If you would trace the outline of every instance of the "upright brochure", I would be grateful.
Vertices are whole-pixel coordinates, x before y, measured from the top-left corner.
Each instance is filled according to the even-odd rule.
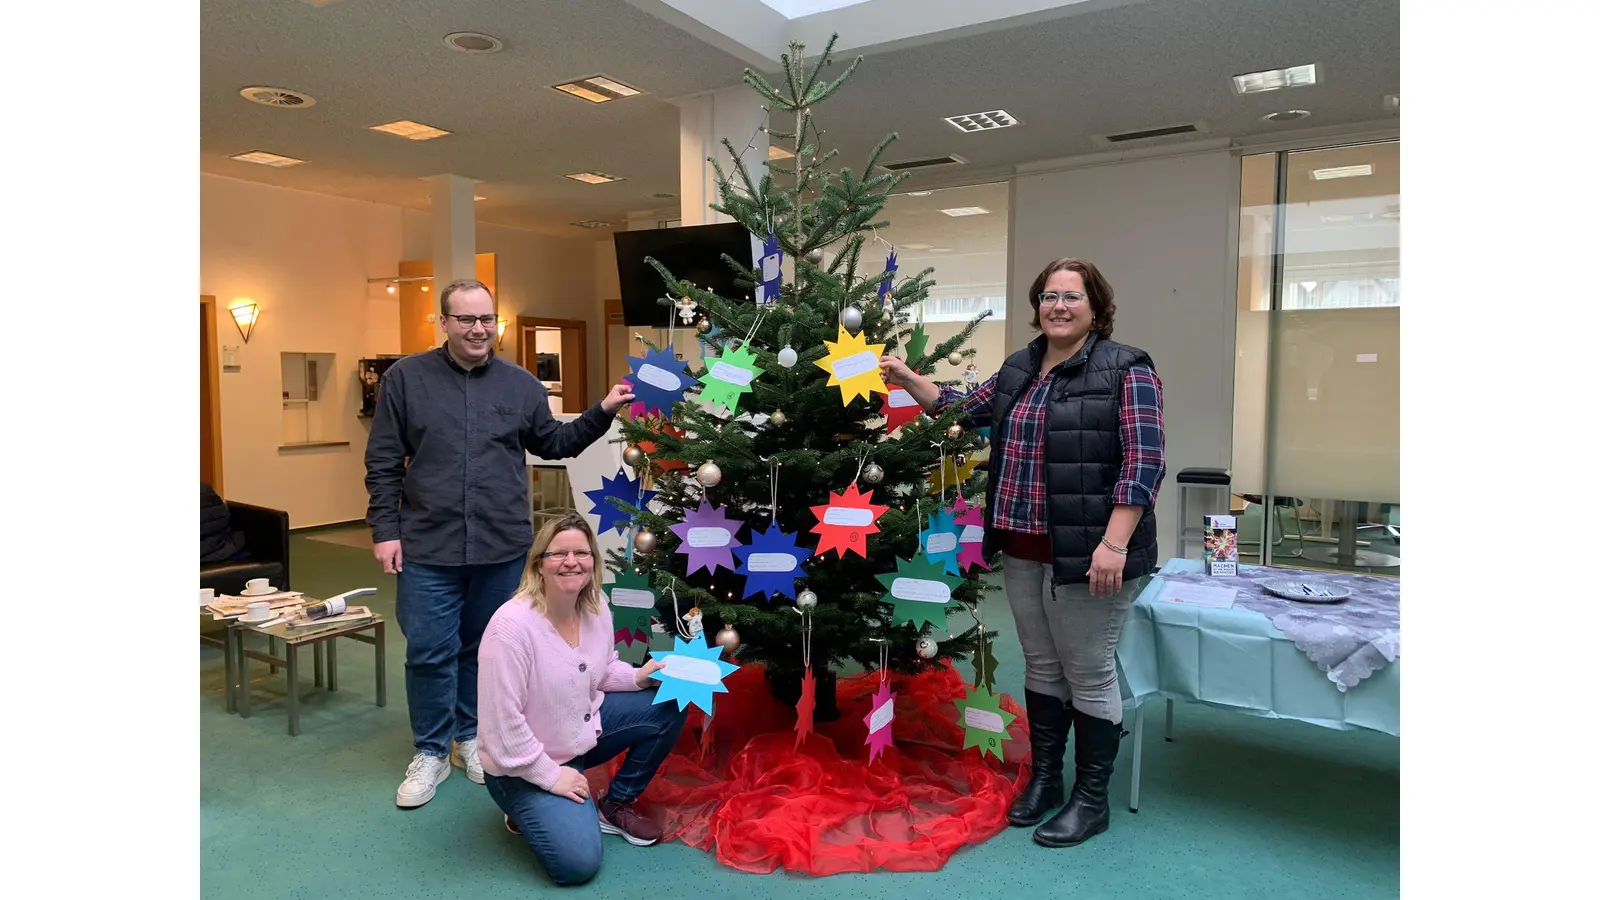
[[[1237,520],[1234,515],[1208,515],[1204,517],[1205,535],[1205,571],[1208,576],[1236,576],[1238,572],[1238,543]]]

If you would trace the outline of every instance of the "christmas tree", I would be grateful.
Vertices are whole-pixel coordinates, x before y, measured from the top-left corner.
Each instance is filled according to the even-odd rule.
[[[704,369],[689,374],[668,345],[631,359],[636,406],[622,430],[638,487],[656,491],[650,502],[629,483],[615,485],[616,521],[630,533],[627,550],[608,559],[615,582],[655,591],[656,615],[669,633],[713,635],[743,663],[763,662],[776,694],[794,704],[806,665],[819,670],[816,715],[829,716],[832,671],[847,663],[913,675],[941,660],[965,659],[993,639],[971,612],[985,588],[980,546],[960,539],[982,533],[978,502],[984,478],[973,471],[987,438],[958,424],[956,408],[936,419],[890,395],[877,364],[878,355],[896,351],[925,376],[948,364],[953,378],[965,364],[969,339],[984,315],[934,348],[914,314],[934,283],[931,269],[900,279],[892,247],[874,236],[885,201],[907,175],[878,170],[876,161],[896,137],[889,134],[871,152],[860,172],[827,167],[838,151],[823,149],[816,113],[863,61],[859,57],[833,80],[822,78],[831,64],[832,42],[809,70],[798,42],[783,59],[782,86],[746,69],[743,80],[764,99],[770,139],[786,142],[795,154],[789,165],[768,161],[758,178],[725,139],[731,170],[715,159],[720,202],[711,207],[748,228],[767,252],[755,266],[724,256],[756,301],[718,296],[678,278],[652,259],[670,293],[660,300],[695,318],[673,340],[702,342]]]

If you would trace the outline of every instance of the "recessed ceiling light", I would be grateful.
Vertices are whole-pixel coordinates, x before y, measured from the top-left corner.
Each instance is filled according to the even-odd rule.
[[[1317,181],[1343,178],[1369,176],[1373,173],[1373,167],[1369,164],[1325,168],[1312,170],[1311,175],[1312,179]]]
[[[925,243],[908,243],[906,244],[898,245],[901,249],[917,251],[932,250],[932,245]]]
[[[597,75],[590,77],[551,86],[555,89],[594,103],[601,103],[633,96],[640,94],[639,90],[603,75]]]
[[[651,194],[651,197],[657,199],[671,199],[677,196],[674,192],[658,192]]]
[[[780,160],[793,159],[796,154],[775,144],[769,144],[768,155],[768,160]]]
[[[588,220],[571,223],[571,224],[578,227],[589,229],[597,229],[610,227],[611,223],[597,220]]]
[[[305,163],[305,160],[284,156],[263,151],[250,151],[250,152],[233,155],[230,159],[276,167],[288,167]]]
[[[1233,86],[1237,94],[1248,94],[1317,84],[1317,67],[1315,63],[1297,66],[1256,72],[1233,76]]]
[[[1322,215],[1320,218],[1321,222],[1329,224],[1372,221],[1375,217],[1372,212],[1363,212],[1361,213],[1338,214]]]
[[[1271,123],[1280,123],[1298,121],[1308,117],[1312,114],[1306,110],[1295,109],[1273,112],[1261,117],[1260,121]]]
[[[566,178],[593,185],[604,184],[619,181],[624,179],[604,173],[594,172],[591,171],[564,175]]]
[[[488,199],[484,196],[480,195],[475,195],[474,198],[475,201],[482,201]]]
[[[939,253],[943,253],[950,252],[952,248],[942,247],[931,247],[928,252]]]
[[[258,104],[281,109],[307,108],[316,104],[316,100],[309,95],[288,89],[265,86],[250,86],[240,90],[240,95],[245,99]]]
[[[400,120],[393,122],[369,127],[373,130],[418,141],[433,139],[451,134],[451,132],[409,120]]]
[[[940,212],[953,217],[959,217],[988,214],[990,211],[985,208],[977,206],[972,206],[968,207],[960,207],[941,209]]]
[[[945,121],[964,133],[970,133],[1010,127],[1022,124],[1018,119],[1002,109],[950,117],[946,117]]]
[[[932,195],[933,191],[929,190],[923,190],[921,191],[913,191],[907,192],[907,196],[918,197],[923,197]]]
[[[503,42],[493,36],[476,32],[457,32],[446,35],[443,40],[446,46],[454,50],[471,54],[488,54],[497,52],[503,48]]]

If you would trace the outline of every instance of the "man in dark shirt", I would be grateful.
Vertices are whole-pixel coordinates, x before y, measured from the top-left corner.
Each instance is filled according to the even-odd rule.
[[[616,384],[602,401],[569,423],[560,424],[549,410],[547,390],[529,371],[495,357],[496,319],[494,299],[483,283],[468,280],[451,283],[440,296],[445,345],[398,360],[385,373],[366,453],[369,512],[375,555],[386,573],[397,575],[397,618],[407,642],[406,686],[416,754],[396,795],[397,806],[414,807],[427,803],[455,764],[477,783],[484,783],[476,746],[478,645],[492,613],[516,592],[532,538],[524,451],[549,460],[576,456],[607,432],[613,416],[634,397],[626,384]]]

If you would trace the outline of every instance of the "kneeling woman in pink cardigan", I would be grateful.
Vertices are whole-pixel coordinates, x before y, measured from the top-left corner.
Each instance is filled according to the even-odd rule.
[[[537,535],[517,593],[497,610],[488,625],[479,650],[479,750],[489,792],[506,816],[506,827],[523,836],[556,884],[580,884],[594,877],[602,860],[601,833],[619,835],[636,846],[647,846],[661,839],[661,828],[634,808],[633,801],[642,793],[676,742],[686,717],[673,703],[655,704],[650,674],[663,666],[653,659],[640,669],[620,660],[614,649],[614,622],[593,573],[600,553],[593,531],[582,516],[572,511],[546,524]],[[583,769],[600,765],[626,750],[627,755],[599,804],[591,797]]]

